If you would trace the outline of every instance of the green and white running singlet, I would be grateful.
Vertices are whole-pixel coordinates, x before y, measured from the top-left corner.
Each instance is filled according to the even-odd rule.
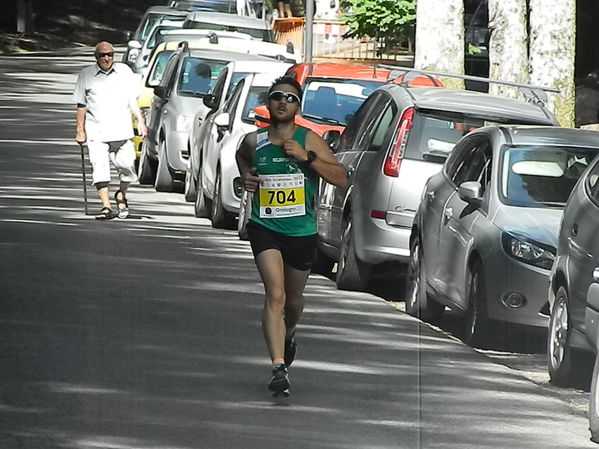
[[[313,235],[317,233],[317,229],[314,214],[314,199],[319,183],[319,176],[307,163],[298,161],[292,157],[288,157],[281,146],[272,144],[268,138],[268,127],[258,131],[256,152],[253,161],[253,166],[257,168],[257,174],[260,178],[260,184],[258,189],[254,194],[250,220],[259,224],[271,230],[287,236],[300,237]],[[292,138],[305,148],[306,135],[310,130],[298,126]]]

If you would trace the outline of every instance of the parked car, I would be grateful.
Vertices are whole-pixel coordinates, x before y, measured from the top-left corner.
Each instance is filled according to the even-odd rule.
[[[134,33],[129,33],[129,40],[122,61],[132,66],[135,62],[140,53],[143,44],[147,36],[154,24],[164,20],[184,20],[189,12],[173,9],[166,6],[152,6],[146,10],[137,28]]]
[[[589,378],[590,370],[586,370],[588,360],[595,350],[597,341],[597,313],[595,309],[595,300],[586,297],[597,290],[594,278],[598,264],[599,244],[597,233],[599,218],[599,161],[596,160],[582,178],[573,191],[566,206],[560,228],[556,259],[551,272],[549,293],[550,317],[547,351],[548,359],[548,370],[552,383],[562,386],[568,386]],[[589,135],[589,141],[597,141],[596,131],[586,131]]]
[[[276,42],[274,34],[268,21],[261,19],[237,15],[212,12],[190,12],[186,18],[183,25],[184,29],[195,28],[206,29],[223,30],[243,33],[251,35],[253,39],[268,42]]]
[[[348,169],[351,184],[345,190],[326,183],[321,191],[317,209],[319,270],[328,269],[337,260],[336,284],[339,288],[359,290],[366,288],[374,266],[381,273],[383,269],[408,262],[410,258],[410,235],[415,214],[427,179],[441,169],[444,160],[458,140],[474,128],[492,123],[554,125],[557,121],[542,104],[536,104],[474,92],[432,87],[418,87],[404,83],[384,85],[371,94],[356,113],[351,126],[347,127],[335,156]]]
[[[268,73],[283,74],[290,64],[256,56],[250,57],[232,61],[222,70],[209,95],[205,96],[202,107],[198,108],[193,120],[193,127],[190,137],[190,155],[185,178],[185,198],[189,201],[195,201],[195,216],[200,217],[210,216],[206,200],[210,201],[212,197],[214,177],[209,176],[203,180],[207,182],[199,190],[200,184],[199,174],[204,161],[204,157],[214,144],[214,120],[216,116],[215,112],[222,108],[238,82],[249,74],[262,73]],[[205,191],[205,196],[198,197],[199,191]]]
[[[484,343],[492,333],[496,321],[546,329],[549,320],[547,296],[547,288],[550,271],[555,258],[560,220],[569,195],[582,173],[599,153],[599,139],[594,132],[555,127],[523,127],[489,126],[471,132],[457,143],[442,170],[427,181],[412,229],[405,310],[412,315],[434,320],[440,318],[446,305],[464,316],[464,340],[473,345]],[[465,123],[468,128],[479,124]]]
[[[137,73],[142,73],[143,69],[147,66],[153,49],[162,41],[161,36],[170,31],[180,29],[183,23],[183,19],[179,20],[163,20],[154,24],[150,30],[139,51],[132,68]]]
[[[185,41],[169,60],[160,84],[154,88],[154,95],[148,121],[148,136],[145,142],[139,165],[139,172],[154,178],[154,185],[157,191],[172,191],[176,180],[183,180],[185,173],[189,151],[188,145],[194,114],[198,109],[204,107],[202,100],[212,88],[215,80],[229,61],[240,59],[255,59],[260,57],[251,55],[213,50],[191,50]]]
[[[198,196],[203,195],[203,200],[213,227],[218,228],[235,228],[242,192],[241,178],[236,161],[236,153],[239,146],[244,137],[258,128],[254,124],[253,110],[257,105],[265,102],[268,91],[273,81],[285,71],[287,67],[282,63],[279,70],[272,70],[267,73],[251,73],[244,77],[237,85],[227,101],[221,108],[207,119],[207,130],[209,137],[202,148],[201,163],[198,176]]]
[[[189,11],[209,11],[233,14],[237,14],[237,0],[174,0],[169,2],[169,6],[173,8]]]
[[[388,69],[374,66],[358,64],[324,63],[299,63],[290,68],[285,74],[294,78],[303,88],[303,100],[300,112],[295,118],[296,124],[309,128],[322,137],[327,131],[331,132],[342,133],[346,126],[365,99],[377,88],[387,83],[392,71]],[[270,115],[265,105],[256,109],[257,126],[266,127],[270,121]],[[410,82],[411,85],[441,86],[440,82],[432,78],[418,77]],[[403,77],[399,76],[391,80],[398,83],[402,81]]]

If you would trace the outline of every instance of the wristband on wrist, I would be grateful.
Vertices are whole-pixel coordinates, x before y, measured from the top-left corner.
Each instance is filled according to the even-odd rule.
[[[317,156],[315,152],[313,151],[307,151],[307,158],[306,163],[309,165],[317,159]]]

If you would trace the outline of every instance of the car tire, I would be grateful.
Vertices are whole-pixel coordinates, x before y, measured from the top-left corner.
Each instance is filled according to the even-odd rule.
[[[599,443],[599,372],[599,357],[596,356],[593,369],[589,405],[589,427],[591,434],[591,440],[596,443]]]
[[[352,224],[350,219],[346,225],[342,237],[341,247],[336,276],[336,284],[339,289],[345,290],[364,291],[368,284],[370,273],[370,267],[366,264],[362,262],[356,257],[354,243],[354,233]]]
[[[206,197],[203,190],[202,178],[201,167],[198,172],[197,189],[196,199],[194,205],[194,209],[195,217],[200,218],[210,218],[210,207],[211,209],[210,201]]]
[[[191,174],[191,168],[188,167],[186,171],[185,178],[184,197],[187,202],[195,202],[197,195],[197,187],[196,183]]]
[[[551,383],[557,386],[564,387],[569,387],[578,384],[586,374],[588,374],[587,370],[582,368],[584,364],[584,357],[581,351],[575,349],[570,346],[570,342],[572,329],[569,306],[569,299],[567,291],[565,287],[561,286],[557,290],[549,322],[547,345],[547,353],[548,367]]]
[[[242,195],[240,201],[240,205],[237,224],[238,234],[240,240],[249,240],[249,238],[246,227],[248,221],[251,214],[251,194],[243,189]]]
[[[407,313],[424,321],[431,322],[437,322],[441,320],[445,307],[427,295],[427,280],[424,262],[424,257],[420,237],[416,235],[411,245],[410,260],[408,266],[406,286],[405,307]]]
[[[478,347],[487,343],[491,332],[491,323],[488,317],[486,304],[485,285],[485,281],[483,267],[481,263],[477,261],[471,265],[469,272],[469,284],[466,315],[464,319],[464,342],[473,347]]]
[[[137,173],[139,180],[140,184],[145,185],[153,185],[155,181],[156,173],[156,162],[149,157],[147,153],[146,144],[142,142],[141,147],[141,153],[140,158],[138,164],[138,169]]]
[[[222,177],[220,171],[217,171],[214,187],[211,211],[211,220],[213,228],[226,229],[236,229],[235,217],[228,211],[224,207],[222,201]]]
[[[166,141],[162,140],[160,144],[160,148],[158,154],[158,164],[155,182],[154,186],[157,192],[173,192],[173,179],[168,168],[167,156],[166,155],[167,150]]]

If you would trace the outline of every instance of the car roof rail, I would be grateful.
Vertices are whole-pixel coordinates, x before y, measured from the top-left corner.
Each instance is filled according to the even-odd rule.
[[[212,44],[218,44],[219,42],[219,38],[217,34],[214,32],[212,32],[208,34],[209,39],[209,43]]]
[[[178,51],[182,51],[184,52],[189,50],[189,45],[188,41],[184,40],[179,43],[177,49]]]
[[[547,92],[556,93],[561,92],[557,88],[541,86],[537,86],[507,81],[496,80],[477,76],[431,71],[391,65],[380,64],[376,67],[384,68],[392,71],[388,74],[388,81],[391,81],[401,76],[405,77],[400,85],[406,85],[416,77],[420,75],[431,76],[446,77],[472,81],[483,82],[489,84],[498,84],[518,88],[527,101],[541,107],[545,108],[548,99]]]

